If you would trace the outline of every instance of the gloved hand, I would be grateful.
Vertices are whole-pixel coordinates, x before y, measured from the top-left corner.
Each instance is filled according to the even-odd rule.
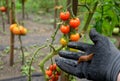
[[[55,60],[57,65],[64,71],[68,73],[78,77],[81,78],[86,78],[90,80],[97,81],[117,81],[117,76],[120,71],[120,53],[118,49],[112,44],[108,38],[101,35],[97,33],[95,29],[92,29],[90,32],[90,37],[94,44],[88,44],[80,42],[70,42],[68,45],[68,47],[78,49],[82,51],[84,51],[84,53],[82,52],[76,52],[64,51],[60,51],[59,53],[60,57]],[[79,57],[84,55],[86,54],[90,54],[93,53],[94,55],[92,60],[91,61],[83,62],[78,63],[78,61]]]

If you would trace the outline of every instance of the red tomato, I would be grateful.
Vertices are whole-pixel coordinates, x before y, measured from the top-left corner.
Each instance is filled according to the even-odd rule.
[[[20,34],[21,35],[26,35],[27,31],[27,29],[25,27],[21,26],[19,26]]]
[[[59,76],[58,75],[54,75],[54,73],[51,77],[52,81],[58,81]]]
[[[73,41],[77,41],[81,38],[80,37],[79,33],[75,33],[77,34],[71,34],[70,36],[70,40]]]
[[[79,18],[75,18],[71,19],[69,23],[72,28],[76,28],[80,25],[80,21]]]
[[[58,65],[54,64],[49,66],[49,70],[53,71],[54,70],[55,71],[57,67],[57,66]]]
[[[56,64],[53,64],[53,70],[56,70],[57,66]]]
[[[2,12],[6,12],[6,7],[2,6],[1,8],[0,6],[0,11]]]
[[[62,73],[57,71],[56,74],[57,75],[59,75],[60,77],[61,74]]]
[[[68,11],[64,12],[60,12],[60,16],[59,14],[61,20],[65,21],[69,19],[70,17],[70,12]]]
[[[53,65],[50,65],[49,68],[52,72],[53,70]]]
[[[49,77],[52,76],[52,71],[50,70],[46,70],[45,74],[46,72],[46,76],[47,74]]]
[[[60,29],[62,33],[66,34],[70,32],[70,28],[69,25],[65,26],[66,25],[61,25]]]

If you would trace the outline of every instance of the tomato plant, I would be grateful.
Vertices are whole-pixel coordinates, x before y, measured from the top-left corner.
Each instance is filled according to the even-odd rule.
[[[80,3],[82,8],[81,11],[81,13],[82,11],[84,15],[86,20],[85,22],[86,22],[83,28],[83,30],[87,31],[86,30],[88,29],[89,25],[92,25],[91,29],[92,28],[95,27],[98,32],[107,36],[111,36],[113,31],[114,27],[116,27],[117,24],[119,27],[120,23],[119,25],[120,19],[120,11],[119,0],[105,0],[101,1],[97,0],[82,0],[78,2]],[[93,21],[95,22],[90,22]]]
[[[95,27],[99,32],[106,35],[110,35],[114,27],[115,26],[119,24],[119,13],[114,13],[120,11],[119,6],[117,6],[115,5],[119,3],[114,0],[101,0],[103,1],[95,0],[83,0],[79,1],[80,5],[78,6],[81,6],[79,10],[80,12],[78,14],[80,13],[80,17],[79,15],[75,16],[72,12],[72,10],[69,11],[65,9],[64,10],[60,10],[59,18],[58,22],[58,26],[55,31],[51,37],[52,41],[48,43],[47,42],[47,47],[50,47],[50,51],[51,50],[40,63],[39,65],[41,70],[47,79],[47,80],[52,81],[57,81],[61,73],[57,70],[57,68],[56,64],[53,64],[52,58],[53,56],[58,54],[59,51],[63,49],[66,50],[77,52],[78,52],[78,50],[70,48],[67,47],[67,44],[71,41],[72,41],[76,42],[80,40],[81,36],[80,37],[81,32],[85,32],[82,34],[86,34],[86,33],[91,27]],[[27,33],[27,28],[26,30],[23,26],[15,25],[15,27],[11,26],[9,30],[13,32],[13,34],[22,35]],[[60,48],[58,45],[58,49],[54,44],[55,37],[58,31],[59,30],[60,30],[62,35],[60,38]],[[47,68],[45,72],[44,65],[50,58],[51,60],[51,64],[48,69]],[[80,29],[80,25],[84,27],[81,27],[81,31]],[[110,9],[113,5],[114,7],[111,9]],[[83,23],[82,23],[80,19],[82,19]],[[50,8],[47,8],[47,12],[49,9]],[[35,56],[37,53],[38,52],[35,52]],[[34,57],[34,55],[32,59],[33,61]],[[71,4],[69,7],[71,8]],[[120,31],[118,30],[116,31],[118,32]],[[29,75],[31,75],[30,73],[29,71]],[[46,0],[45,4],[47,2]],[[66,4],[64,1],[63,2]],[[110,4],[113,3],[115,4]],[[49,5],[44,5],[47,6]],[[71,0],[67,0],[69,1]],[[115,31],[117,30],[113,30]],[[106,12],[107,11],[109,12]],[[84,14],[81,14],[82,13]],[[29,77],[30,79],[30,76]]]

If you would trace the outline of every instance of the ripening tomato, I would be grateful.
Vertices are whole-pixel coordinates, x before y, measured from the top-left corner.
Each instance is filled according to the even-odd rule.
[[[25,27],[21,26],[19,26],[20,34],[21,35],[26,35],[27,31],[27,29]]]
[[[72,28],[76,28],[80,25],[80,21],[79,18],[75,18],[71,19],[69,23]]]
[[[2,6],[1,8],[0,6],[0,11],[2,12],[6,12],[7,8],[6,10],[6,7]]]
[[[20,35],[20,31],[19,27],[15,27],[12,29],[12,33],[16,35]]]
[[[77,41],[81,38],[80,37],[79,33],[75,33],[77,34],[71,34],[70,36],[70,40],[73,41]]]
[[[61,38],[60,40],[60,44],[64,46],[66,46],[68,42],[67,41],[65,38]]]
[[[60,16],[59,14],[61,20],[65,21],[69,19],[70,17],[70,12],[68,11],[64,12],[60,12]]]
[[[46,72],[45,72],[47,76],[50,76],[48,77],[52,76],[52,71],[50,70],[46,70]]]
[[[66,25],[61,25],[60,30],[62,33],[67,34],[70,32],[70,28],[69,25],[64,26]]]
[[[28,34],[27,33],[27,30],[28,29],[24,28],[21,34],[24,35]]]
[[[14,24],[10,25],[10,31],[13,31],[13,28],[18,26],[16,25],[18,24]]]

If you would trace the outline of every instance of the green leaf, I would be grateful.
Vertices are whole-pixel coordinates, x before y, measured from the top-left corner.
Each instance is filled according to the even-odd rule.
[[[99,21],[98,20],[94,26],[95,29],[96,27],[96,30],[100,33],[102,33],[102,22],[104,21],[100,20]]]
[[[102,33],[107,36],[111,36],[112,34],[113,28],[115,27],[111,26],[111,24],[106,20],[103,21],[102,29]]]

